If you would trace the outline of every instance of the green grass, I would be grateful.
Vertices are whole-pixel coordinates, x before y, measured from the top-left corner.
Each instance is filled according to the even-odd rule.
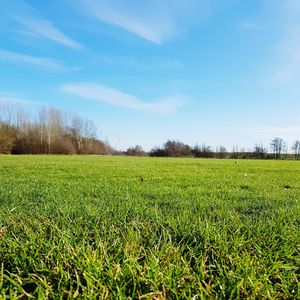
[[[231,299],[245,298],[260,299],[300,299],[300,163],[292,161],[247,161],[217,160],[115,157],[28,156],[0,156],[0,297],[5,299],[24,298],[57,299],[61,298],[114,299],[204,299],[208,298]]]

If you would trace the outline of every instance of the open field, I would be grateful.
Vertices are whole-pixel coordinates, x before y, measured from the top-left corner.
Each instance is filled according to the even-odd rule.
[[[154,299],[251,298],[270,299],[275,298],[300,299],[300,163],[292,161],[245,161],[186,159],[110,157],[46,156],[0,156],[0,299],[31,296],[43,298],[75,297],[93,299],[131,298]]]

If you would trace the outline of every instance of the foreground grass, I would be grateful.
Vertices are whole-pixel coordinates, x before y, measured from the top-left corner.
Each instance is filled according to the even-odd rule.
[[[296,162],[247,161],[213,160],[103,157],[86,157],[0,156],[0,298],[69,298],[108,299],[125,298],[158,299],[213,298],[226,299],[249,298],[265,298],[300,299],[300,164]]]

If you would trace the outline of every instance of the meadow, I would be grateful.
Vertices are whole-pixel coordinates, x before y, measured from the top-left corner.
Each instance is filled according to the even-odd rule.
[[[300,161],[269,161],[157,158],[142,158],[99,156],[0,156],[0,299],[38,298],[43,299],[236,299],[242,298],[257,299],[300,299]]]

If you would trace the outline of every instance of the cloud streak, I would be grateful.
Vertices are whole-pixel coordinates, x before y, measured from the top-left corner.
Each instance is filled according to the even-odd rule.
[[[290,145],[291,145],[295,142],[294,141],[299,139],[300,126],[296,125],[292,125],[288,126],[287,125],[284,125],[280,126],[273,126],[251,127],[247,127],[235,129],[232,130],[239,132],[243,134],[249,138],[252,137],[262,141],[269,142],[275,137],[279,137],[283,139]]]
[[[277,11],[278,15],[276,20],[276,24],[279,24],[278,32],[280,36],[280,38],[274,52],[276,61],[275,65],[272,69],[272,74],[270,81],[271,84],[280,84],[287,83],[300,77],[300,2],[297,0],[285,0],[287,1],[279,2],[275,8]],[[270,5],[274,6],[272,2]]]
[[[39,57],[28,55],[2,50],[0,48],[0,60],[4,61],[5,62],[9,62],[19,64],[27,64],[36,66],[47,70],[59,72],[63,72],[71,70],[70,68],[66,67],[62,61],[50,58],[43,57]]]
[[[46,20],[40,19],[29,18],[19,17],[13,17],[13,19],[19,23],[24,28],[30,33],[34,36],[41,38],[50,40],[51,41],[71,48],[78,49],[82,48],[82,47],[79,43],[72,39],[67,36],[63,33],[50,22]]]
[[[298,137],[300,130],[300,126],[263,126],[261,127],[248,127],[240,128],[237,130],[247,134],[252,133],[250,134],[263,135],[270,136],[271,138],[275,136],[286,137]]]
[[[10,0],[5,3],[1,13],[7,16],[16,23],[20,26],[19,30],[15,30],[15,32],[24,33],[25,35],[37,38],[45,39],[67,47],[75,49],[79,49],[83,47],[79,43],[62,32],[62,31],[49,21],[43,18],[39,12],[34,8],[22,0]]]
[[[164,1],[158,0],[148,0],[140,2],[130,0],[126,1],[114,0],[79,0],[81,12],[90,17],[97,19],[110,25],[119,27],[146,40],[159,45],[176,35],[183,22],[189,22],[191,18],[202,5],[204,1],[188,0],[180,0],[176,1],[168,0]]]
[[[102,56],[100,61],[108,65],[115,65],[123,67],[128,67],[132,68],[132,67],[143,70],[153,70],[155,69],[160,71],[163,70],[180,70],[184,68],[185,67],[184,63],[177,59],[162,59],[164,58],[158,59],[150,59],[146,62],[143,60],[139,58],[122,56]]]
[[[38,102],[24,99],[8,96],[1,96],[0,94],[0,105],[35,105],[45,105],[45,103],[43,102]]]
[[[266,28],[264,27],[263,26],[256,23],[252,21],[243,21],[239,23],[238,26],[241,30],[250,30],[248,31],[261,30]]]
[[[299,29],[296,28],[289,33],[287,35],[280,43],[278,47],[279,57],[280,57],[278,66],[274,73],[273,77],[271,81],[276,84],[279,83],[285,83],[293,80],[298,77],[299,77],[300,73],[300,23],[299,25]]]
[[[178,95],[169,97],[161,99],[158,101],[149,102],[145,102],[135,96],[100,84],[88,83],[67,83],[69,84],[64,84],[61,88],[62,91],[69,93],[84,99],[92,100],[102,102],[118,107],[141,111],[145,111],[161,113],[171,113],[184,106],[188,99],[188,96]]]

